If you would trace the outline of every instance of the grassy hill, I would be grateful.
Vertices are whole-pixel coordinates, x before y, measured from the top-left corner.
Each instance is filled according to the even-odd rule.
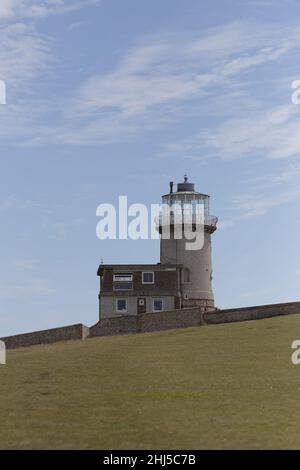
[[[291,342],[300,338],[300,315],[291,316],[257,321],[192,328],[158,333],[89,339],[85,342],[68,342],[17,350],[8,352],[8,364],[0,367],[0,449],[73,449],[80,448],[145,449],[258,448],[300,448],[299,424],[300,416],[300,368],[291,364]]]

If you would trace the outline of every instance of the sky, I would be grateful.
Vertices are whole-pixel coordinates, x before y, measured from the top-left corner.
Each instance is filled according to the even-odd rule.
[[[0,0],[0,79],[6,83],[7,105],[0,105],[0,218],[1,222],[0,267],[0,336],[78,323],[91,325],[97,322],[99,280],[96,274],[99,263],[155,263],[159,261],[159,240],[99,240],[96,236],[96,207],[102,203],[117,203],[119,195],[127,195],[129,203],[159,203],[162,194],[167,193],[169,181],[180,182],[186,172],[198,191],[211,195],[211,213],[219,217],[219,228],[213,236],[213,283],[216,305],[223,308],[299,300],[300,268],[299,240],[300,168],[300,106],[292,103],[292,81],[300,79],[300,21],[295,0],[85,0]]]

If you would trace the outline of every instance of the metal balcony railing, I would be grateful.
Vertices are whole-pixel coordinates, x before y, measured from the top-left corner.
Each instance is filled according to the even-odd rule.
[[[211,215],[196,214],[194,213],[186,214],[186,217],[180,217],[180,214],[175,215],[172,211],[169,216],[161,214],[155,218],[155,223],[159,228],[166,225],[172,225],[175,223],[182,223],[186,222],[194,225],[196,224],[203,223],[205,227],[210,227],[214,231],[217,227],[218,217]]]

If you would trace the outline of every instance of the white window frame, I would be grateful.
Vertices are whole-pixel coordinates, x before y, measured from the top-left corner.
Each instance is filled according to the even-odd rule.
[[[127,298],[119,297],[121,298],[116,298],[115,301],[115,309],[116,313],[127,313],[128,309],[128,300]],[[123,309],[121,310],[118,309],[118,301],[125,301],[126,305],[126,309],[124,311]]]
[[[142,284],[154,284],[155,282],[155,275],[154,271],[144,271],[146,272],[142,272]],[[153,278],[152,282],[145,282],[144,279],[144,274],[152,274]]]
[[[113,276],[113,282],[132,282],[133,280],[133,274],[125,273],[115,273]]]
[[[132,291],[133,289],[133,283],[130,281],[124,281],[120,282],[114,282],[113,285],[113,290],[118,292],[123,291]],[[128,288],[124,288],[124,284],[129,284],[132,285]],[[115,286],[120,286],[123,288],[119,288]]]
[[[164,311],[164,299],[160,297],[157,297],[152,299],[152,311],[155,312],[160,312]],[[154,302],[157,301],[161,301],[162,305],[162,309],[158,310],[154,308]]]

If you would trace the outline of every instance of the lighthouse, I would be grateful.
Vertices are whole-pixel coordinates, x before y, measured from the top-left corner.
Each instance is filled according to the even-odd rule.
[[[181,308],[193,306],[200,306],[206,311],[214,310],[214,296],[212,288],[212,257],[211,236],[216,231],[218,218],[210,214],[210,196],[196,191],[193,183],[189,182],[186,174],[182,183],[177,184],[177,190],[173,192],[173,182],[170,182],[170,189],[168,194],[162,196],[162,207],[169,208],[167,222],[169,226],[166,230],[163,214],[161,214],[159,224],[159,231],[161,235],[160,248],[160,263],[165,266],[170,265],[181,266],[180,278],[180,286]],[[194,248],[190,238],[194,234],[201,242]]]
[[[100,264],[98,271],[100,279],[99,306],[99,318],[104,318],[134,315],[142,315],[147,313],[172,312],[191,307],[198,307],[203,311],[214,311],[214,299],[212,284],[211,235],[215,232],[217,225],[217,218],[210,215],[209,202],[210,196],[196,191],[193,183],[189,182],[186,175],[184,181],[178,184],[175,192],[171,181],[168,194],[162,196],[161,212],[159,217],[155,217],[156,227],[160,235],[160,262],[152,264]]]

